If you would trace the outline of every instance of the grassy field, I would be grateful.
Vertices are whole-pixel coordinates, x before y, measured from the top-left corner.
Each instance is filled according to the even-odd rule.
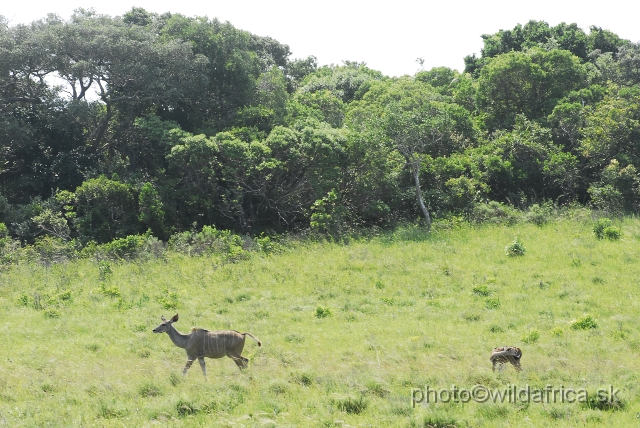
[[[3,316],[0,333],[0,426],[132,426],[368,426],[413,427],[488,426],[637,426],[640,413],[640,287],[640,220],[629,219],[617,223],[623,234],[618,242],[594,237],[591,218],[580,221],[563,220],[542,225],[462,227],[428,233],[412,228],[349,244],[299,243],[272,255],[256,255],[236,263],[224,263],[217,258],[168,255],[165,259],[145,262],[109,263],[84,260],[54,266],[19,265],[0,271],[0,304]],[[165,334],[152,334],[162,315],[168,317],[180,313],[176,328],[185,334],[192,327],[249,331],[263,342],[261,349],[249,338],[243,355],[251,360],[249,369],[241,373],[231,359],[207,360],[208,378],[206,382],[197,363],[182,377],[186,356]],[[471,389],[480,385],[491,391],[512,388],[584,390],[590,394],[588,403],[533,399],[478,403],[459,394],[458,400],[411,404],[425,390]],[[493,347],[508,345],[522,348],[522,373],[509,367],[493,373],[488,359]],[[618,388],[617,398],[604,403],[591,399],[599,388]],[[523,256],[508,257],[504,250],[517,237],[527,250]]]

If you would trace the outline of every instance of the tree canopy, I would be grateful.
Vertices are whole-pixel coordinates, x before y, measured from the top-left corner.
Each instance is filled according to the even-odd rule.
[[[210,226],[254,235],[311,229],[332,233],[352,227],[389,225],[398,220],[423,221],[429,226],[433,218],[471,214],[477,205],[493,201],[523,207],[547,201],[557,204],[580,203],[615,212],[637,212],[640,200],[640,45],[594,25],[586,32],[575,24],[534,21],[482,36],[484,44],[480,56],[467,56],[463,73],[443,66],[394,79],[357,62],[318,66],[316,58],[291,58],[289,47],[270,37],[259,36],[214,18],[152,13],[136,6],[122,16],[113,17],[79,9],[67,21],[55,15],[24,25],[10,25],[0,17],[0,220],[12,237],[30,243],[47,236],[88,246],[146,232],[166,241],[174,234]]]

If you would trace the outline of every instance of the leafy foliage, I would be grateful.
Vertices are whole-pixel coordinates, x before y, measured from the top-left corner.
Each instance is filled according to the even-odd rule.
[[[636,143],[640,137],[640,46],[594,25],[586,32],[572,22],[555,25],[533,20],[483,37],[481,57],[467,56],[463,73],[442,66],[392,79],[360,62],[346,61],[338,65],[318,65],[316,57],[292,59],[289,47],[268,36],[258,36],[215,18],[152,13],[136,6],[121,16],[111,17],[80,8],[67,20],[54,15],[27,25],[0,24],[0,220],[8,229],[2,249],[2,260],[34,259],[53,264],[91,253],[113,259],[163,253],[162,242],[171,241],[200,255],[227,238],[209,236],[213,230],[250,236],[222,251],[230,261],[245,258],[245,245],[256,237],[309,231],[335,239],[363,228],[376,231],[403,221],[454,224],[463,217],[478,223],[514,224],[521,216],[515,210],[530,212],[523,220],[543,225],[556,208],[575,203],[586,204],[611,216],[640,212],[640,153]],[[617,240],[620,234],[610,228],[606,236]],[[147,233],[144,245],[132,241]],[[100,247],[118,241],[112,248]]]

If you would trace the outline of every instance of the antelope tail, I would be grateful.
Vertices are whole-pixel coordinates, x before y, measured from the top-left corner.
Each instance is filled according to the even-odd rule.
[[[249,336],[256,341],[259,347],[263,346],[262,345],[261,341],[260,341],[250,333],[246,332],[247,333],[242,333],[243,336]]]

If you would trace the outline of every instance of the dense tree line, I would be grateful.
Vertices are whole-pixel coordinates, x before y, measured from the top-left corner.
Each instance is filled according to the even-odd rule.
[[[351,227],[382,226],[398,220],[423,219],[428,227],[433,216],[471,215],[479,204],[495,201],[523,208],[546,200],[558,205],[578,203],[613,212],[637,212],[640,194],[640,45],[595,26],[587,33],[574,24],[549,25],[539,20],[483,37],[482,55],[465,57],[465,72],[440,67],[393,79],[356,61],[319,67],[314,57],[292,60],[288,46],[212,19],[167,13],[159,15],[135,7],[119,18],[79,9],[68,21],[53,15],[27,25],[11,26],[0,16],[0,220],[9,236],[31,244],[44,235],[65,241],[104,243],[131,235],[149,233],[165,241],[175,234],[208,226],[254,235],[309,228],[332,234]]]

